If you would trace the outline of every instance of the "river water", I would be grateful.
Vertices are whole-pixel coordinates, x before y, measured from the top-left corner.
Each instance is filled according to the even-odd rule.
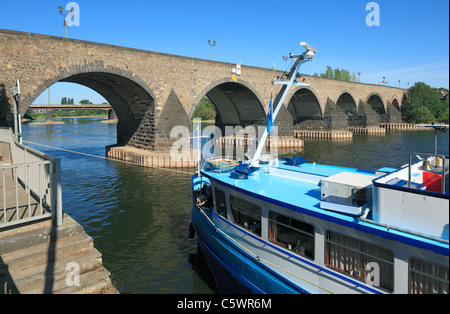
[[[83,155],[28,143],[24,143],[53,157],[61,158],[62,168],[63,210],[80,223],[94,239],[95,246],[102,254],[104,266],[111,272],[113,284],[120,292],[137,294],[148,293],[160,294],[167,293],[192,294],[203,293],[215,293],[210,278],[202,265],[193,268],[191,261],[195,260],[197,243],[187,238],[192,205],[189,174],[145,167]],[[305,140],[304,150],[279,149],[279,155],[286,156],[298,155],[305,158],[309,162],[313,162],[375,170],[382,167],[399,167],[407,163],[409,152],[434,153],[434,130],[390,132],[385,135],[356,135],[349,141]],[[116,126],[100,122],[100,118],[62,119],[66,124],[44,125],[23,125],[23,140],[82,153],[105,157],[105,146],[116,143]],[[438,133],[438,153],[449,156],[449,132]]]

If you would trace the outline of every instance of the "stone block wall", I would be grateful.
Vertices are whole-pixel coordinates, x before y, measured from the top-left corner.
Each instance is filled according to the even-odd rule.
[[[281,71],[245,65],[241,66],[241,76],[231,77],[236,64],[232,62],[221,62],[161,53],[86,41],[0,29],[0,125],[12,126],[12,90],[18,78],[21,84],[21,106],[20,110],[22,115],[38,96],[56,82],[73,82],[92,88],[105,97],[116,112],[119,121],[117,130],[118,142],[149,150],[159,150],[171,146],[170,131],[176,125],[191,127],[190,119],[199,101],[208,93],[224,84],[229,84],[220,91],[223,95],[228,94],[231,101],[220,105],[221,110],[235,110],[240,118],[236,123],[243,125],[261,125],[265,118],[260,115],[268,112],[271,91],[275,99],[280,89],[279,85],[272,86],[271,82]],[[314,118],[299,122],[306,127],[318,129],[339,129],[345,127],[345,118],[340,111],[327,105],[328,99],[336,103],[343,92],[349,93],[356,102],[365,102],[374,94],[378,95],[389,112],[383,119],[398,120],[398,116],[387,103],[395,99],[402,99],[405,90],[392,87],[331,80],[316,77],[304,76],[310,85],[308,89],[313,92],[318,101],[323,119]],[[291,136],[295,125],[289,112],[283,109],[275,123],[279,128],[279,136]],[[351,123],[374,125],[381,119],[363,106],[360,111],[368,114],[358,113]],[[298,89],[293,89],[286,99],[286,104]]]

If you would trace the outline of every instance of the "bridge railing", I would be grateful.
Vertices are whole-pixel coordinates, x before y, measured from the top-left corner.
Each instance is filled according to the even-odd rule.
[[[62,203],[61,180],[61,168],[60,159],[56,159],[31,148],[21,144],[16,141],[11,130],[7,128],[0,128],[0,142],[3,142],[3,152],[6,148],[5,143],[9,145],[9,158],[3,160],[0,166],[0,229],[11,226],[51,217],[57,226],[62,224]]]

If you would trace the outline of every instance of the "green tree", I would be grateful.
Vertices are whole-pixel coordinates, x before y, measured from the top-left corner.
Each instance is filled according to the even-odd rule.
[[[63,105],[67,104],[67,98],[65,97],[64,96],[61,100],[61,104]]]
[[[205,96],[202,99],[197,106],[195,111],[193,115],[193,118],[199,118],[203,120],[214,120],[216,116],[216,113],[214,105],[210,100],[209,98]]]
[[[327,66],[327,69],[324,76],[322,76],[329,79],[333,79],[334,77],[334,75],[333,70],[331,66]]]
[[[405,117],[408,123],[427,123],[448,118],[448,102],[440,99],[443,97],[439,91],[422,82],[416,82],[408,91],[408,98],[405,102],[404,108],[405,110]]]
[[[342,72],[338,69],[340,68],[336,68],[335,70],[334,68],[334,79],[338,80],[342,80]]]
[[[350,81],[351,79],[350,72],[347,70],[343,69],[341,70],[342,74],[342,79],[345,81]]]

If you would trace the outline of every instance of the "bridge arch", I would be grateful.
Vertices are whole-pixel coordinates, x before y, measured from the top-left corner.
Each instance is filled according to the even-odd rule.
[[[401,103],[398,98],[397,96],[394,96],[391,101],[392,105],[398,110],[401,111]]]
[[[319,98],[314,90],[308,87],[297,87],[293,92],[291,97],[287,102],[287,110],[291,115],[293,119],[294,126],[300,124],[307,124],[309,119],[310,121],[321,119],[323,116],[322,106],[320,102]]]
[[[376,93],[371,93],[367,98],[366,103],[370,105],[374,111],[380,115],[380,116],[386,114],[386,108],[384,103],[380,94]]]
[[[351,93],[347,91],[343,91],[339,96],[336,101],[336,105],[350,118],[356,116],[358,107],[354,97]]]
[[[228,126],[234,126],[239,125],[243,127],[250,125],[259,125],[263,122],[266,115],[266,111],[264,107],[262,98],[252,85],[243,80],[239,79],[235,82],[229,78],[222,78],[211,83],[206,87],[196,96],[188,114],[189,118],[191,118],[198,104],[203,97],[207,96],[215,106],[217,114],[216,121],[216,125],[220,127]]]
[[[68,71],[66,67],[53,70],[55,74],[51,79],[43,80],[36,89],[29,94],[22,103],[22,111],[26,111],[33,101],[48,88],[55,83],[60,82],[67,82],[79,84],[87,87],[97,92],[108,101],[116,113],[118,119],[117,132],[117,143],[124,145],[132,141],[135,146],[141,148],[152,148],[154,144],[154,138],[141,143],[138,138],[134,138],[139,128],[155,129],[155,114],[156,98],[153,92],[145,82],[140,77],[135,75],[131,72],[109,66],[106,68],[99,66],[92,66],[92,64],[86,64],[83,66],[77,66],[69,67]],[[140,124],[145,120],[145,125]]]

